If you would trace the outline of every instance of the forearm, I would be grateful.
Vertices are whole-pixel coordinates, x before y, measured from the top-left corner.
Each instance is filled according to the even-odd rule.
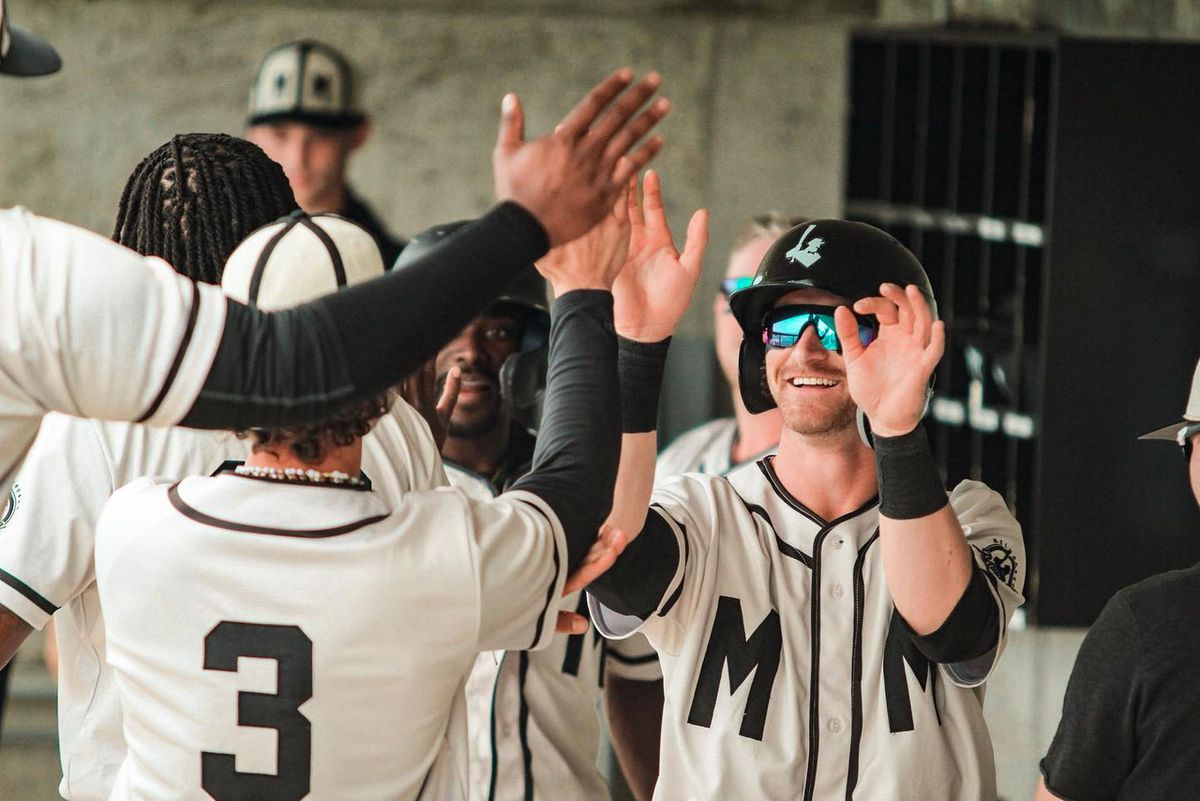
[[[33,630],[31,626],[6,607],[0,605],[0,668],[6,666],[15,654],[17,650]]]
[[[914,432],[900,437],[876,437],[877,462],[880,493],[880,540],[884,571],[895,607],[916,634],[926,635],[938,630],[954,610],[970,582],[973,563],[961,526],[945,494],[923,430],[919,426]]]
[[[547,248],[546,234],[535,218],[519,206],[507,203],[497,206],[438,249],[400,271],[337,292],[296,308],[267,315],[231,302],[220,347],[199,398],[180,424],[199,428],[278,427],[319,419],[395,384],[428,359]]]
[[[605,290],[578,290],[560,296],[553,307],[543,419],[530,472],[511,487],[531,492],[545,500],[557,515],[565,533],[568,548],[567,569],[572,571],[585,557],[610,509],[620,449],[616,371],[616,344],[612,326],[612,296]]]
[[[649,801],[653,794],[659,771],[659,753],[663,704],[663,681],[640,681],[627,679],[609,674],[606,678],[605,703],[609,729],[614,751],[636,801]]]

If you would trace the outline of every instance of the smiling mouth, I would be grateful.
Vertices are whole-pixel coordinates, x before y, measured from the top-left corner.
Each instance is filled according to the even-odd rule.
[[[788,383],[794,387],[833,387],[841,383],[834,379],[813,377],[797,377],[789,380]]]

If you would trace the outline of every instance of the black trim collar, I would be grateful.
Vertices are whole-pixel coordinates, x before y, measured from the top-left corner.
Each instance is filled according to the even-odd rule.
[[[349,533],[381,521],[389,517],[390,513],[374,516],[333,528],[304,530],[281,529],[257,526],[219,519],[205,514],[188,505],[180,496],[177,482],[168,489],[168,497],[173,507],[180,513],[198,523],[227,530],[249,533],[304,538],[325,538]]]
[[[757,464],[773,489],[780,498],[792,508],[800,513],[823,529],[831,529],[867,511],[878,504],[879,499],[877,494],[858,508],[831,521],[827,521],[789,493],[780,480],[773,467],[774,454],[760,460]]]

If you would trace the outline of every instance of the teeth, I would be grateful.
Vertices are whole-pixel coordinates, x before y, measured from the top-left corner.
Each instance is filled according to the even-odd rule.
[[[836,386],[838,382],[832,379],[809,377],[792,378],[790,383],[794,386]]]

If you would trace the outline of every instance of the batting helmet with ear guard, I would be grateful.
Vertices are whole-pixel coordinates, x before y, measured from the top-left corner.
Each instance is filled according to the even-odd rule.
[[[763,370],[765,347],[762,335],[764,318],[778,299],[791,292],[803,289],[819,289],[841,296],[851,304],[862,298],[878,296],[881,283],[888,282],[901,286],[916,285],[928,303],[936,320],[937,306],[928,277],[918,260],[900,243],[884,231],[864,223],[832,219],[820,219],[803,222],[782,235],[766,253],[750,286],[731,294],[730,306],[744,333],[739,358],[739,389],[746,408],[755,414],[777,406],[764,383]]]

